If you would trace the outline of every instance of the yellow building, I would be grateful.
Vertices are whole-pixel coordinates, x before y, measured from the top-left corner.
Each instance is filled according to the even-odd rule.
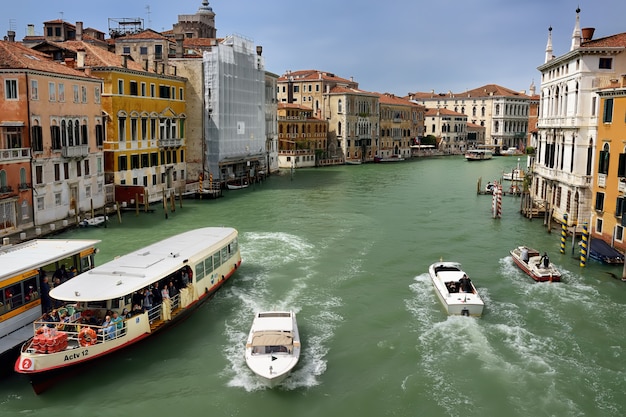
[[[404,158],[411,157],[411,146],[415,144],[417,138],[423,137],[426,108],[410,101],[404,98],[401,98],[389,93],[379,94],[380,118],[380,138],[379,155],[384,158],[390,157],[394,155]]]
[[[626,224],[626,82],[626,76],[622,75],[613,87],[604,89],[599,91],[600,101],[598,123],[598,138],[595,151],[596,157],[595,176],[593,186],[593,209],[591,213],[591,238],[601,239],[622,252],[626,251],[626,245],[624,241],[624,228]]]

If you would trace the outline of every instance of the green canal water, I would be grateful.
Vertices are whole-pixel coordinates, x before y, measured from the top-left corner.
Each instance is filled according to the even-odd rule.
[[[520,198],[504,196],[502,219],[492,219],[490,196],[476,194],[477,179],[492,180],[513,167],[517,160],[505,157],[470,164],[458,156],[394,163],[302,170],[275,177],[241,191],[228,191],[218,200],[186,200],[166,217],[160,206],[152,213],[124,213],[121,224],[114,218],[108,228],[78,229],[65,233],[64,238],[101,238],[98,264],[176,233],[200,226],[225,225],[239,229],[243,264],[228,285],[189,319],[165,333],[86,368],[37,397],[23,377],[14,374],[0,381],[0,415],[7,416],[347,416],[626,416],[626,331],[626,285],[610,276],[621,271],[591,262],[581,269],[568,237],[566,254],[559,254],[560,231],[547,232],[541,219],[528,220],[519,215]],[[243,350],[253,313],[259,309],[295,309],[304,346],[301,360],[291,377],[278,389],[265,389],[245,366]],[[486,302],[483,318],[447,317],[436,296],[427,275],[428,266],[439,259],[461,262]],[[552,261],[564,271],[563,283],[535,283],[514,266],[508,250],[522,243],[550,253]]]

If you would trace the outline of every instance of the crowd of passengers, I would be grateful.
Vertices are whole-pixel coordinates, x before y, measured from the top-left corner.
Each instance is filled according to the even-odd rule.
[[[80,305],[75,307],[75,311],[70,310],[56,300],[52,300],[53,308],[44,308],[44,294],[42,290],[42,307],[44,311],[41,321],[46,323],[45,327],[61,330],[70,330],[69,326],[75,327],[81,324],[96,326],[100,326],[99,332],[110,338],[114,338],[124,326],[123,320],[148,311],[162,304],[163,300],[177,300],[181,289],[186,287],[190,282],[190,268],[186,267],[172,275],[156,282],[152,285],[134,293],[131,298],[132,309],[124,308],[121,314],[114,310],[106,310],[105,315],[99,316],[103,310],[80,309]],[[80,312],[80,318],[71,321],[73,312]],[[43,283],[47,283],[47,279],[44,275]],[[171,308],[177,308],[173,304]]]

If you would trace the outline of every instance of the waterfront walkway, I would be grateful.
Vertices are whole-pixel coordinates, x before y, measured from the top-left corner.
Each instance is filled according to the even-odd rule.
[[[2,238],[1,245],[4,246],[16,244],[37,238],[50,237],[72,228],[78,227],[77,218],[73,217],[38,226],[20,229],[18,228],[8,232],[0,232],[0,238]]]

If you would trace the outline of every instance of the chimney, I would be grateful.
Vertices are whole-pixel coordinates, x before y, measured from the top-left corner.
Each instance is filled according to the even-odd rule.
[[[64,64],[69,68],[74,68],[76,67],[76,63],[75,59],[68,57],[64,59]]]
[[[84,68],[85,66],[85,62],[86,52],[84,48],[79,48],[77,51],[77,60],[76,64],[77,68]]]
[[[34,24],[28,24],[27,27],[27,36],[35,36],[35,29]]]
[[[149,62],[148,59],[144,59],[144,63],[143,67],[144,71],[148,71],[149,66]]]
[[[256,48],[256,52],[258,56],[262,56],[262,50],[263,50],[262,46],[257,46]]]
[[[83,22],[81,21],[77,21],[76,24],[76,29],[75,40],[78,41],[82,41],[83,39]]]
[[[125,68],[129,67],[128,66],[128,55],[122,55],[122,60],[123,58],[122,65]]]
[[[9,30],[7,33],[7,40],[10,42],[15,42],[15,31]]]
[[[183,45],[184,39],[184,34],[175,34],[176,48],[175,54],[176,58],[182,58],[184,53],[184,49]]]
[[[581,28],[582,36],[582,41],[585,42],[592,40],[595,30],[595,28],[583,28],[582,30]]]

